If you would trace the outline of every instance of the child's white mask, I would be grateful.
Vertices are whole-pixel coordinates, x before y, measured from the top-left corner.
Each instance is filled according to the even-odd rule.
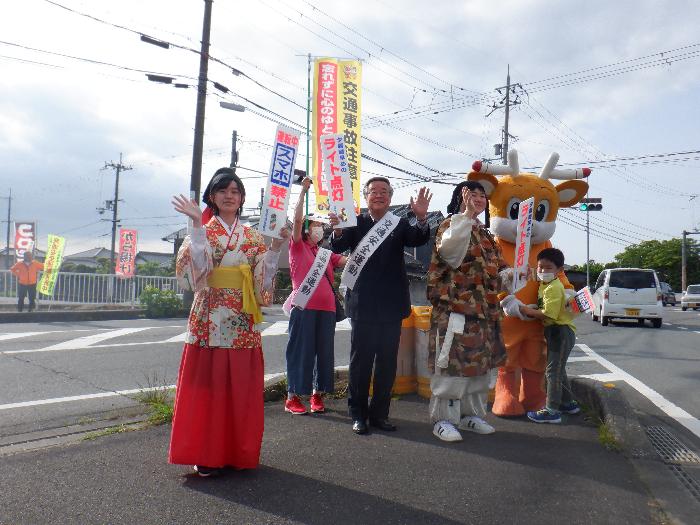
[[[548,283],[555,279],[556,277],[557,276],[553,273],[537,272],[537,278],[538,280],[543,282]]]

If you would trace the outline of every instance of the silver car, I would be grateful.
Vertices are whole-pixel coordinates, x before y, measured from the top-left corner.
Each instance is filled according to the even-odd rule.
[[[689,285],[686,290],[683,294],[681,300],[681,307],[684,312],[689,308],[693,308],[696,310],[700,309],[700,284],[696,284],[694,285]]]

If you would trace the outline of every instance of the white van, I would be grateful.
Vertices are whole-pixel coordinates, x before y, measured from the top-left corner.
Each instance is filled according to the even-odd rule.
[[[594,309],[591,315],[594,321],[600,320],[601,324],[605,327],[611,319],[636,319],[641,326],[646,318],[650,320],[655,328],[660,328],[662,324],[662,297],[660,285],[656,272],[650,269],[626,268],[605,269],[599,276],[593,289]]]

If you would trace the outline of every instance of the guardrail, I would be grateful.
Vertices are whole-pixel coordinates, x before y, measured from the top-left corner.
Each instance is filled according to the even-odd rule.
[[[101,304],[125,304],[136,305],[142,291],[148,286],[152,286],[162,290],[172,289],[178,294],[182,293],[175,277],[151,276],[142,276],[138,275],[130,278],[120,278],[113,275],[101,274],[59,272],[53,294],[49,297],[37,292],[37,300],[44,303]],[[0,297],[17,298],[17,278],[8,270],[0,270]]]

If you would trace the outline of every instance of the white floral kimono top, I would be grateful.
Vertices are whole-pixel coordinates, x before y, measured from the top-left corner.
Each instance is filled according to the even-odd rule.
[[[176,275],[181,286],[196,293],[189,317],[185,343],[205,347],[216,347],[238,349],[261,348],[261,335],[255,324],[252,315],[243,311],[243,290],[232,288],[210,288],[207,284],[207,278],[213,268],[249,264],[252,271],[255,296],[258,305],[269,305],[272,299],[273,281],[280,252],[268,251],[261,234],[255,229],[236,223],[232,229],[215,215],[203,228],[194,228],[191,236],[186,237],[178,253],[176,263]]]

